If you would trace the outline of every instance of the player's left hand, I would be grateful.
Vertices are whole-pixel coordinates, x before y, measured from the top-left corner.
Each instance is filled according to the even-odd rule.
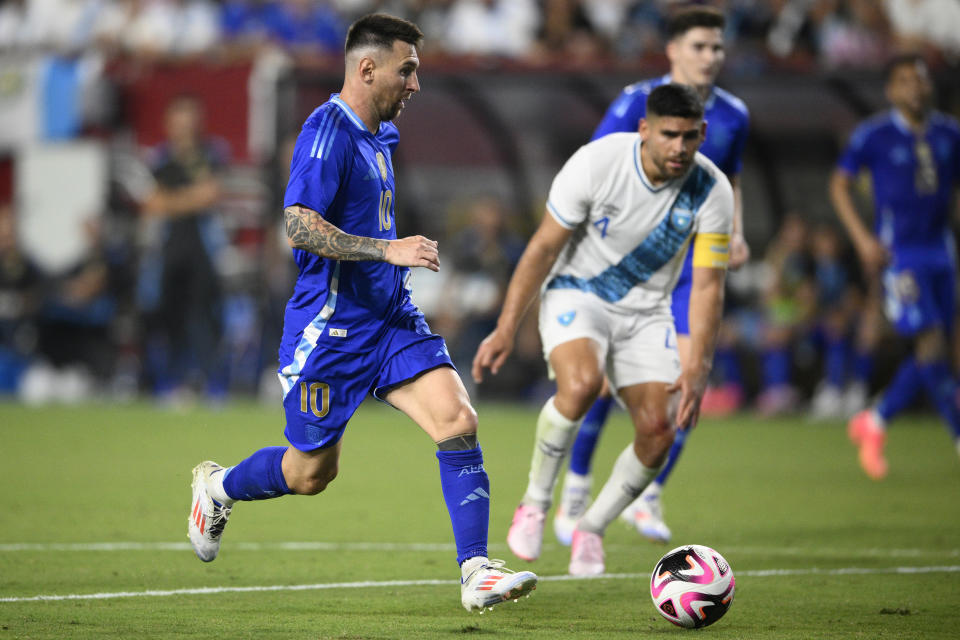
[[[667,388],[668,393],[681,392],[677,410],[676,423],[679,429],[690,429],[695,426],[699,416],[701,402],[707,386],[707,374],[703,372],[684,370],[674,383]]]
[[[729,269],[735,270],[744,265],[749,259],[751,254],[749,246],[741,233],[734,233],[730,238],[730,243],[729,248],[730,252],[729,259]]]

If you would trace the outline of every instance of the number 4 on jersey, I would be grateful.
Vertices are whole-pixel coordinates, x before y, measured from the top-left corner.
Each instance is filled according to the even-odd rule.
[[[607,234],[607,231],[610,220],[609,216],[605,216],[594,222],[593,225],[599,229],[601,233],[601,237],[605,238]]]

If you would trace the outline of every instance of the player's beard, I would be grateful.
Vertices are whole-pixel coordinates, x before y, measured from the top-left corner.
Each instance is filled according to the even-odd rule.
[[[409,96],[401,96],[400,98],[387,104],[380,112],[380,117],[381,121],[392,121],[399,116],[403,108],[403,102],[409,99]]]
[[[678,178],[686,174],[690,167],[691,162],[689,158],[673,158],[665,157],[659,167],[662,174],[666,179],[670,180]],[[675,162],[680,164],[680,168],[674,168],[670,163]]]

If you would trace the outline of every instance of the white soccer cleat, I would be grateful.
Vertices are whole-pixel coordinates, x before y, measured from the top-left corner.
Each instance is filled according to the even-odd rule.
[[[481,564],[466,577],[461,579],[461,603],[467,611],[480,611],[508,600],[517,600],[523,596],[527,596],[537,587],[538,577],[530,571],[515,572],[505,567],[503,560],[491,559]]]
[[[848,386],[843,395],[843,409],[845,417],[851,417],[866,408],[868,404],[868,388],[866,384],[862,382],[853,382]]]
[[[659,490],[655,491],[644,491],[623,513],[629,512],[632,519],[632,524],[639,534],[656,543],[669,543],[672,533],[663,520],[663,511]]]
[[[558,541],[565,546],[571,546],[573,532],[577,522],[585,513],[591,502],[591,478],[577,475],[571,472],[567,474],[561,496],[561,501],[554,518],[554,532]]]
[[[223,467],[211,461],[205,461],[194,467],[192,486],[193,496],[190,515],[188,519],[188,536],[198,558],[206,563],[215,559],[219,551],[223,530],[231,512],[231,508],[218,503],[209,496],[206,487],[207,480],[211,473]]]
[[[518,558],[531,562],[537,559],[541,553],[545,516],[545,512],[534,506],[521,504],[516,509],[511,526],[508,533],[507,542],[510,549]]]
[[[845,399],[842,391],[837,387],[825,382],[820,384],[810,404],[810,418],[814,420],[823,420],[840,419],[845,417]]]
[[[600,575],[605,571],[604,556],[602,544],[602,537],[598,534],[577,529],[573,531],[571,550],[571,558],[568,569],[571,575],[580,576]]]

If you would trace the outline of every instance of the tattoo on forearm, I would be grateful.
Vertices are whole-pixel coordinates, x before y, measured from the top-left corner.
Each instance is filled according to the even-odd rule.
[[[352,235],[342,231],[314,211],[298,206],[292,206],[285,209],[286,234],[294,247],[320,256],[339,260],[358,261],[368,260],[379,261],[384,260],[388,241],[374,238]]]

